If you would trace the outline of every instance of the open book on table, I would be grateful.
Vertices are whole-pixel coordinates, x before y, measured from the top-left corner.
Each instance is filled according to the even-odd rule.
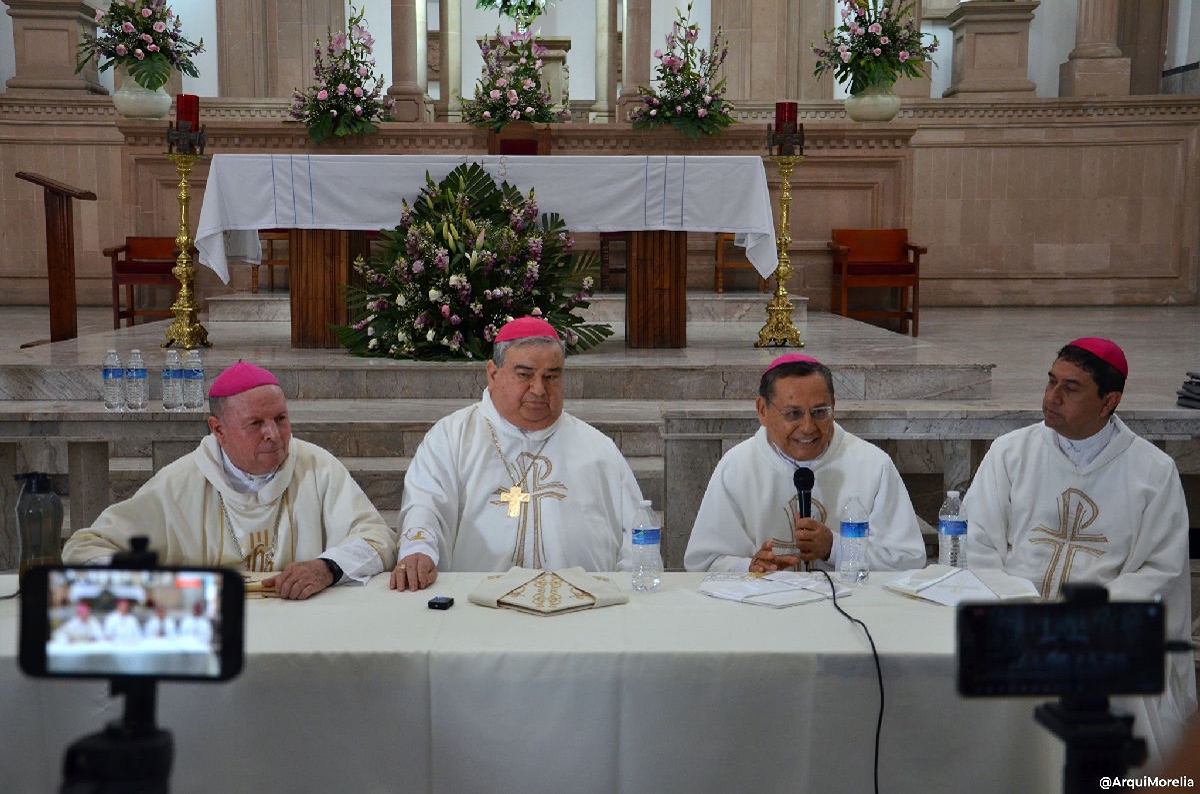
[[[827,599],[831,596],[830,580],[820,573],[812,572],[779,571],[768,574],[760,574],[729,572],[713,572],[706,575],[698,588],[701,593],[718,598],[777,608],[787,607]],[[852,591],[849,587],[837,585],[836,595],[840,598],[851,595]]]
[[[950,606],[969,601],[978,602],[1009,600],[1030,600],[1039,598],[1039,594],[1034,584],[1029,580],[1011,575],[999,569],[965,569],[935,564],[920,570],[909,571],[884,585],[888,590]]]

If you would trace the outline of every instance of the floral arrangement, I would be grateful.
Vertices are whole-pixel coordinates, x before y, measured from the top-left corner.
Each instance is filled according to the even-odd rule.
[[[559,332],[571,353],[589,348],[613,333],[608,325],[585,323],[573,310],[587,308],[593,282],[585,273],[594,266],[594,254],[574,254],[574,241],[558,214],[541,214],[532,190],[526,196],[506,182],[499,184],[477,163],[460,165],[437,184],[430,178],[413,206],[404,201],[399,227],[381,234],[384,252],[354,263],[362,284],[347,287],[352,324],[335,329],[342,344],[357,355],[434,360],[489,358],[498,329],[511,318],[526,315],[544,316]]]
[[[372,51],[374,41],[364,22],[365,7],[355,12],[352,6],[346,32],[331,33],[323,52],[319,41],[314,46],[315,61],[313,70],[316,83],[304,92],[294,91],[290,117],[306,124],[310,138],[319,143],[331,137],[375,133],[378,128],[374,122],[388,119],[394,102],[384,94],[384,79],[374,73],[375,60]]]
[[[77,73],[93,59],[100,60],[99,71],[103,72],[117,65],[126,67],[130,77],[140,85],[150,90],[157,90],[167,82],[173,68],[192,77],[200,77],[192,57],[204,51],[203,41],[193,42],[183,37],[181,20],[167,6],[165,0],[113,0],[107,10],[97,9],[95,14],[96,34],[84,33],[78,49]]]
[[[480,126],[491,126],[498,130],[511,121],[546,122],[566,121],[571,118],[566,95],[561,106],[555,106],[552,102],[549,90],[544,87],[542,77],[544,48],[538,45],[531,32],[515,32],[505,35],[497,28],[495,35],[479,44],[484,63],[483,72],[476,85],[474,99],[462,101],[463,118],[470,123]]]
[[[924,68],[938,47],[938,41],[935,36],[930,44],[925,44],[912,13],[912,0],[841,0],[841,25],[824,34],[823,46],[813,45],[812,49],[818,60],[813,72],[817,78],[830,71],[838,81],[848,83],[849,94],[857,94],[869,87],[890,87],[900,76],[917,77],[924,74]]]
[[[726,80],[718,75],[728,53],[722,28],[718,28],[713,37],[711,50],[707,51],[698,46],[699,26],[689,21],[693,5],[689,2],[686,15],[676,9],[677,18],[666,38],[666,52],[656,49],[658,90],[639,86],[641,104],[629,114],[634,127],[642,128],[669,124],[687,137],[694,138],[704,134],[714,134],[733,123],[732,106],[724,97]]]
[[[545,13],[551,4],[550,0],[477,0],[475,8],[484,9],[497,9],[501,14],[517,21],[519,28],[524,29],[528,27],[536,17]]]

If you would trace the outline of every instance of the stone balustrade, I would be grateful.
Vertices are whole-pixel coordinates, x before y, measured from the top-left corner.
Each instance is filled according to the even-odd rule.
[[[727,449],[753,434],[759,425],[751,402],[708,401],[668,402],[650,401],[570,400],[566,409],[613,438],[632,462],[646,491],[665,512],[664,554],[668,567],[680,568],[690,530],[713,467]],[[154,471],[192,449],[207,430],[203,414],[154,411],[136,414],[108,413],[96,401],[0,402],[0,482],[10,506],[15,495],[13,481],[20,445],[65,445],[73,527],[86,526],[112,499],[114,449],[149,458]],[[1041,420],[1040,410],[988,400],[950,401],[839,401],[838,420],[843,427],[888,449],[907,446],[907,459],[919,458],[923,470],[940,471],[946,488],[965,484],[990,441],[1002,434]],[[408,460],[433,422],[472,400],[361,399],[352,401],[294,400],[289,403],[294,434],[326,447],[345,459],[385,461],[394,505]],[[1134,431],[1161,446],[1174,457],[1182,474],[1200,473],[1200,412],[1179,408],[1121,410],[1121,415]],[[913,466],[902,460],[899,469],[911,471]],[[12,510],[4,509],[5,520],[11,520]]]

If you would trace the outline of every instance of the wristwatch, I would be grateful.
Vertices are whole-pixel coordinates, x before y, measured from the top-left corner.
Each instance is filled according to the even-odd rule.
[[[328,568],[333,578],[331,585],[336,585],[343,577],[343,571],[339,565],[332,559],[321,557],[320,559]]]

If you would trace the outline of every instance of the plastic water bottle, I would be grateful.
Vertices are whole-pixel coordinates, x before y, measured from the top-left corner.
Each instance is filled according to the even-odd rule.
[[[840,529],[840,544],[838,556],[838,570],[840,578],[844,583],[853,584],[865,582],[869,574],[869,570],[866,553],[866,545],[869,532],[869,523],[867,513],[858,497],[850,497],[845,503],[842,509]]]
[[[660,549],[661,525],[651,506],[651,500],[643,500],[637,513],[632,531],[633,563],[632,585],[635,591],[647,593],[656,592],[660,586],[663,569],[663,564]]]
[[[948,491],[939,512],[938,536],[939,540],[939,551],[938,560],[939,564],[962,568],[967,568],[965,544],[967,529],[967,517],[958,491]]]
[[[183,375],[181,359],[178,351],[170,348],[167,352],[162,369],[162,400],[163,408],[168,411],[178,410],[182,405]]]
[[[183,408],[190,410],[200,409],[204,400],[204,382],[205,378],[201,356],[198,349],[191,349],[186,352],[183,362],[183,377],[182,396]]]
[[[19,574],[21,581],[30,567],[43,564],[61,564],[61,536],[64,516],[62,501],[54,491],[48,474],[36,472],[15,475],[16,480],[24,481],[16,503],[15,514],[20,541],[19,564]]]
[[[132,349],[125,371],[125,389],[126,405],[130,411],[142,411],[146,409],[148,402],[148,383],[146,366],[140,350]]]
[[[102,370],[103,380],[102,389],[105,408],[109,411],[120,411],[124,409],[125,400],[123,376],[124,372],[121,360],[115,349],[109,349],[106,353]]]

